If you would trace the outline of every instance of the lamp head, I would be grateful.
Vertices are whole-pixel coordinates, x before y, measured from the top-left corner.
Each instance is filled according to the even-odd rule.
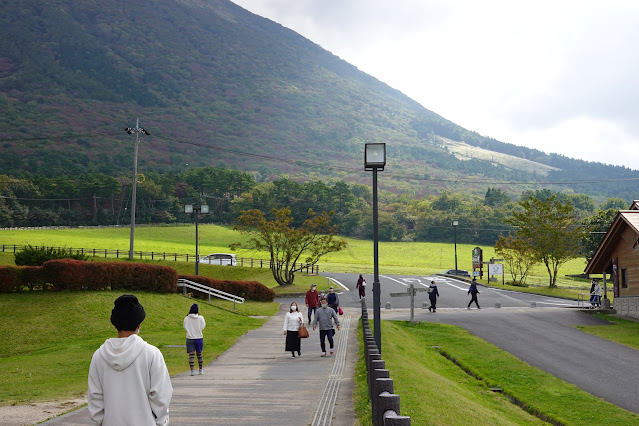
[[[383,170],[386,162],[386,152],[385,143],[366,143],[365,146],[365,170],[371,170],[376,169]]]

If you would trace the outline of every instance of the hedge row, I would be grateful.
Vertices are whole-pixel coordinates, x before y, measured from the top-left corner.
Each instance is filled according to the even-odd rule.
[[[42,266],[8,266],[0,267],[0,292],[7,292],[20,291],[26,289],[36,290],[36,289],[57,291],[64,290],[124,290],[162,292],[177,292],[177,271],[172,268],[164,266],[118,262],[90,262],[68,259],[46,261]]]
[[[185,279],[238,296],[242,297],[248,300],[261,301],[273,301],[276,295],[273,290],[258,282],[252,281],[233,281],[225,280],[221,281],[201,276],[183,275],[179,275],[179,278]]]

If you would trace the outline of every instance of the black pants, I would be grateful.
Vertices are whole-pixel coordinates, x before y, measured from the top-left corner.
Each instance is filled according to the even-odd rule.
[[[437,300],[436,297],[434,298],[429,298],[431,305],[432,310],[436,310],[436,304]]]
[[[331,329],[327,330],[320,330],[320,343],[322,352],[326,352],[325,342],[325,338],[328,338],[330,349],[333,349],[334,345],[333,334],[334,336],[334,329]]]
[[[471,295],[471,299],[468,305],[469,309],[472,303],[475,302],[477,308],[480,308],[478,303],[477,294],[475,293]]]

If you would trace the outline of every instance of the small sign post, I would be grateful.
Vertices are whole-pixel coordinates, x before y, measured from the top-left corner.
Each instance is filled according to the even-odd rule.
[[[503,264],[498,264],[494,262],[498,262],[503,261],[503,259],[499,259],[491,258],[489,263],[488,264],[488,273],[489,277],[495,275],[502,275],[502,285],[505,285],[504,276]]]
[[[390,293],[390,297],[399,297],[410,296],[410,323],[414,322],[414,297],[417,292],[424,292],[428,290],[427,288],[414,288],[414,284],[412,282],[406,293]]]
[[[482,267],[483,263],[483,250],[479,247],[475,247],[472,251],[473,276],[478,276],[483,279],[483,271]],[[479,271],[476,270],[479,269]]]

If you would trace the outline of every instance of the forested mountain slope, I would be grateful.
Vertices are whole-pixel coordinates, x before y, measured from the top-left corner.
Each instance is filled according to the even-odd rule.
[[[403,94],[359,70],[296,33],[224,0],[148,0],[141,2],[114,0],[3,0],[0,7],[0,172],[7,175],[39,174],[49,176],[103,173],[112,176],[131,175],[134,136],[124,133],[123,128],[135,125],[136,116],[152,135],[141,137],[139,172],[182,172],[193,166],[223,166],[251,172],[257,180],[271,180],[284,174],[300,180],[336,178],[352,182],[370,182],[362,167],[364,142],[387,142],[389,164],[379,185],[390,190],[417,196],[438,193],[443,189],[483,194],[490,185],[514,194],[534,187],[533,182],[562,183],[552,187],[610,197],[636,198],[634,181],[618,181],[639,176],[636,171],[552,155],[486,138],[467,130],[424,108]],[[463,142],[472,146],[525,159],[530,167],[507,166],[487,157],[458,158],[449,142]]]

